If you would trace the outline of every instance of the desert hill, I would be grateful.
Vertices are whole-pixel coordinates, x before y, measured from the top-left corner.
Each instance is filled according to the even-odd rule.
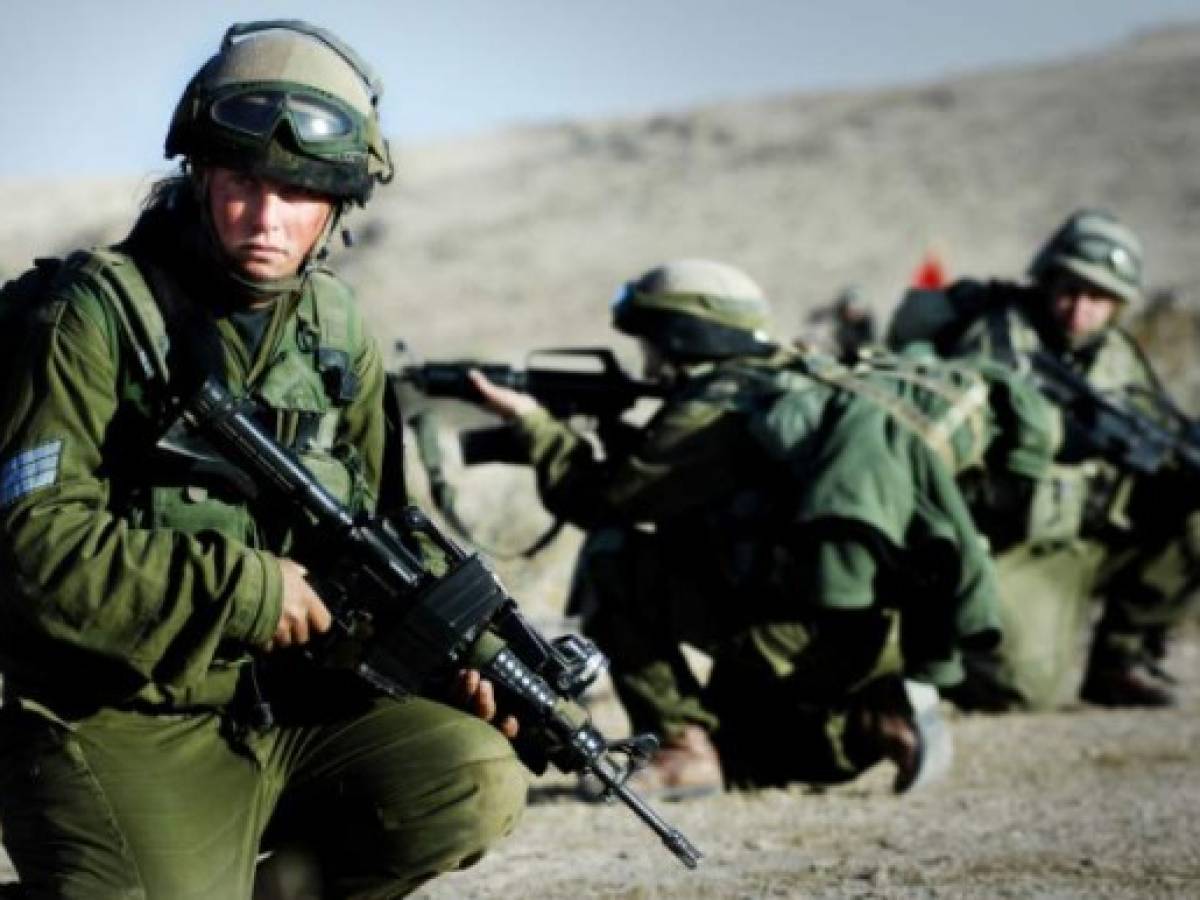
[[[1147,243],[1150,280],[1190,298],[1200,298],[1200,258],[1193,249],[1200,224],[1200,38],[1199,26],[1156,32],[1065,62],[952,77],[929,84],[869,92],[805,93],[628,118],[519,127],[441,145],[408,146],[397,140],[398,175],[352,223],[360,245],[334,254],[339,268],[354,281],[382,336],[404,337],[427,356],[474,351],[516,356],[532,344],[594,343],[607,337],[607,301],[619,281],[662,259],[700,255],[731,261],[753,273],[777,302],[780,333],[797,331],[806,309],[826,301],[845,284],[857,282],[880,311],[890,308],[925,249],[937,247],[954,275],[1019,274],[1039,241],[1075,206],[1109,207],[1137,228]],[[148,178],[114,183],[0,184],[0,272],[19,271],[32,255],[119,237]]]

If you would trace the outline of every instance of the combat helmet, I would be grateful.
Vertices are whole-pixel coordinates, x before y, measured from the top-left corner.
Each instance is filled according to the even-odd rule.
[[[767,336],[771,309],[760,287],[747,275],[737,268],[710,260],[688,259],[672,262],[653,268],[621,287],[613,300],[613,325],[621,332],[647,340],[668,358],[686,362],[746,355],[766,355],[777,349]]]
[[[366,203],[375,182],[389,181],[393,171],[389,148],[380,131],[378,108],[383,83],[355,52],[329,31],[298,20],[270,20],[232,25],[225,34],[219,50],[191,79],[177,106],[164,144],[167,159],[181,154],[193,163],[226,166],[318,192],[344,202]]]
[[[1126,303],[1134,302],[1142,297],[1144,256],[1141,241],[1130,228],[1105,211],[1085,209],[1075,212],[1060,226],[1036,254],[1029,266],[1029,277],[1044,285],[1055,272],[1066,271],[1110,293]]]

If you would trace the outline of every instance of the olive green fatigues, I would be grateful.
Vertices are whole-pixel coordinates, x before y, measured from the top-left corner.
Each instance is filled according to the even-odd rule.
[[[571,604],[584,615],[585,629],[610,655],[617,689],[636,729],[670,734],[691,721],[715,730],[729,778],[745,782],[826,781],[850,778],[878,757],[848,744],[846,716],[875,677],[902,672],[937,683],[954,682],[960,675],[956,654],[963,643],[989,644],[996,626],[991,566],[947,468],[924,441],[873,401],[807,374],[795,358],[740,359],[695,369],[623,455],[600,462],[576,432],[539,410],[519,421],[547,508],[591,531],[578,563]],[[684,641],[711,653],[715,668],[703,691],[679,651]]]
[[[344,285],[317,270],[248,331],[220,306],[226,285],[211,275],[193,217],[159,208],[147,212],[122,250],[69,263],[49,290],[10,390],[0,399],[3,579],[0,583],[0,648],[6,697],[0,723],[0,820],[6,845],[26,888],[39,897],[248,897],[263,833],[305,843],[321,855],[330,895],[398,896],[428,877],[474,859],[514,824],[523,801],[524,778],[506,741],[487,724],[439,703],[378,699],[344,673],[329,672],[252,663],[248,650],[269,640],[280,616],[282,585],[277,557],[287,554],[291,538],[280,523],[208,475],[164,463],[150,451],[161,425],[162,386],[145,377],[145,357],[164,348],[158,334],[137,342],[136,304],[120,296],[152,283],[170,334],[169,368],[200,367],[202,337],[231,390],[254,398],[266,420],[337,497],[357,507],[370,506],[379,485],[384,436],[382,364]],[[267,727],[253,715],[263,697],[275,707],[277,722]]]
[[[1131,662],[1147,654],[1149,644],[1180,619],[1200,574],[1200,550],[1190,508],[1166,513],[1167,504],[1153,502],[1152,516],[1138,518],[1135,499],[1155,487],[1138,481],[1100,460],[1057,464],[1036,485],[1029,508],[1011,504],[1007,521],[992,508],[995,494],[966,491],[969,503],[984,532],[995,539],[999,528],[1005,533],[996,543],[1005,639],[999,659],[981,660],[980,680],[993,682],[1024,705],[1042,708],[1068,701],[1074,694],[1073,678],[1080,668],[1080,635],[1088,621],[1092,596],[1103,599],[1103,613],[1093,638],[1093,661]],[[1001,282],[961,282],[942,292],[918,292],[905,299],[901,312],[925,309],[933,318],[921,339],[933,339],[939,352],[950,357],[982,355],[1018,369],[1035,350],[1048,350],[1077,370],[1099,391],[1139,406],[1154,419],[1156,411],[1146,406],[1144,394],[1163,390],[1146,359],[1125,331],[1109,327],[1090,344],[1074,351],[1064,346],[1048,316],[1050,300],[1040,289]],[[893,323],[892,344],[905,342]]]

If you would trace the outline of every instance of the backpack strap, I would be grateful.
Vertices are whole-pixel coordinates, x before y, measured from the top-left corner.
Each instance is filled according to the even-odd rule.
[[[63,265],[82,273],[101,289],[104,295],[115,301],[111,305],[121,330],[133,352],[139,375],[148,383],[165,389],[169,379],[167,360],[170,344],[166,326],[160,307],[145,277],[131,257],[110,248],[74,252]]]
[[[874,358],[859,366],[848,368],[831,359],[812,357],[803,362],[812,376],[830,385],[867,399],[882,409],[921,439],[953,473],[961,470],[981,457],[986,437],[986,409],[989,393],[983,377],[966,368],[945,363],[938,364],[945,371],[944,375],[933,374],[933,370],[918,363],[893,357]],[[921,388],[941,400],[945,407],[935,413],[921,409],[902,394],[870,380],[871,375]],[[954,448],[953,437],[964,424],[971,429],[973,458],[959,461]],[[966,384],[953,384],[952,378],[962,379]]]
[[[364,347],[365,330],[359,313],[348,290],[342,282],[323,269],[313,271],[314,289],[305,293],[312,298],[311,312],[317,332],[317,364],[330,396],[338,404],[346,404],[354,399],[360,387],[353,363]]]

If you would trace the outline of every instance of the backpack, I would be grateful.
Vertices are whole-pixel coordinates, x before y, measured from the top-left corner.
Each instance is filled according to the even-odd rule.
[[[970,326],[990,311],[1021,302],[1029,290],[1011,282],[961,280],[942,290],[912,289],[905,293],[893,314],[885,338],[885,344],[891,351],[900,351],[913,345],[925,345],[940,355],[948,355]]]
[[[40,258],[35,260],[34,265],[20,275],[0,285],[0,354],[1,366],[11,365],[15,352],[29,332],[35,313],[41,308],[39,304],[45,298],[50,287],[62,266],[63,260],[56,258]],[[3,369],[3,379],[0,384],[7,383],[9,373]]]
[[[777,375],[777,398],[750,422],[753,431],[780,455],[816,428],[824,400],[811,400],[813,382],[866,400],[921,439],[954,475],[989,462],[1020,475],[1036,477],[1045,471],[1061,439],[1061,421],[1051,404],[1007,367],[986,360],[948,361],[933,356],[924,349],[915,348],[905,353],[872,352],[852,367],[819,355],[801,355]]]
[[[118,301],[113,306],[127,344],[133,351],[140,375],[150,382],[165,385],[167,381],[166,355],[169,342],[163,318],[153,294],[137,267],[129,257],[111,250],[95,249],[75,252],[64,258],[38,258],[30,269],[0,287],[0,351],[4,364],[11,365],[17,348],[29,335],[32,323],[47,310],[56,284],[81,272],[98,283],[104,292]]]

